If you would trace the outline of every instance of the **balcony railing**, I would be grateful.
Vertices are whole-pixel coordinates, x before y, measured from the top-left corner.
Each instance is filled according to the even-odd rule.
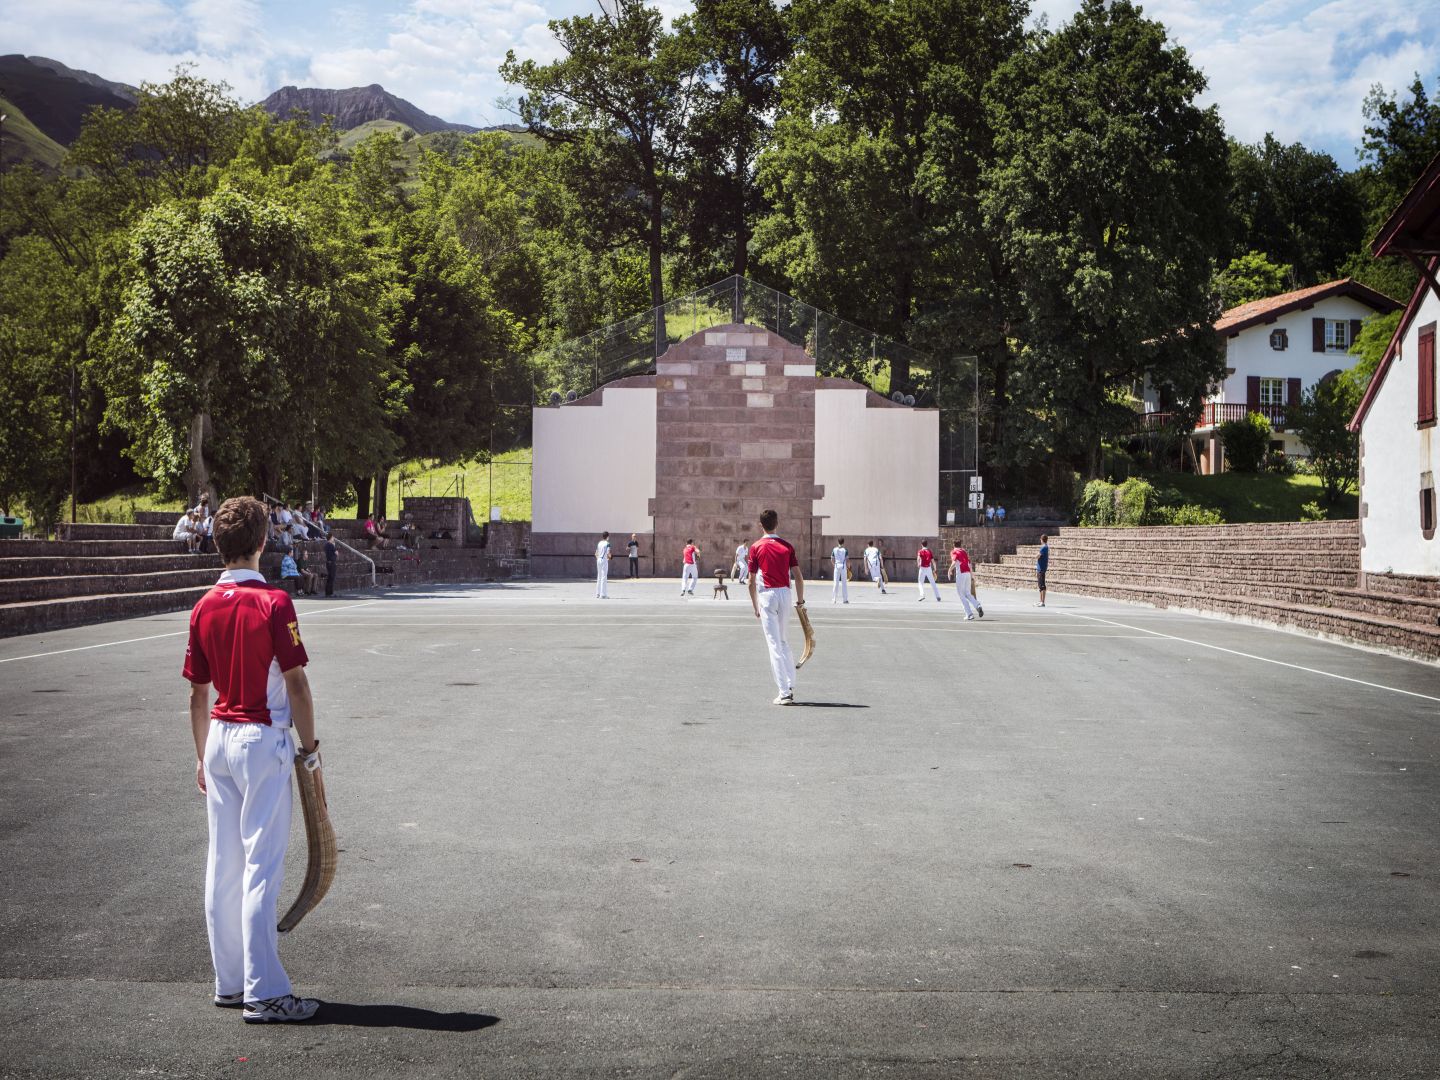
[[[1277,405],[1258,405],[1252,407],[1242,403],[1206,403],[1195,430],[1207,429],[1222,423],[1243,419],[1250,412],[1257,412],[1266,418],[1275,430],[1282,430],[1285,426],[1285,407]],[[1164,426],[1174,421],[1177,415],[1172,412],[1150,412],[1143,414],[1143,427],[1148,430]]]

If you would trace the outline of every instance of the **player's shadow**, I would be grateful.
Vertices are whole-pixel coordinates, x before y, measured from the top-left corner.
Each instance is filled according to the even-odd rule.
[[[489,1014],[466,1012],[442,1012],[421,1008],[390,1004],[366,1005],[327,1001],[322,1001],[318,1012],[307,1024],[364,1027],[386,1027],[449,1032],[473,1032],[493,1026],[500,1022],[499,1018]]]
[[[810,701],[795,700],[791,707],[802,707],[836,709],[865,709],[871,707],[865,704],[860,704],[836,702]]]

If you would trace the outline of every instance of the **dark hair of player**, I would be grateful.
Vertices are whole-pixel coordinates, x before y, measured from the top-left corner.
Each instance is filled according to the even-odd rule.
[[[226,500],[214,515],[213,535],[216,546],[224,562],[228,564],[247,559],[263,545],[268,529],[268,516],[263,504],[253,497],[244,496]]]
[[[773,509],[767,509],[762,511],[759,517],[759,524],[768,532],[773,531],[778,523],[778,513]]]

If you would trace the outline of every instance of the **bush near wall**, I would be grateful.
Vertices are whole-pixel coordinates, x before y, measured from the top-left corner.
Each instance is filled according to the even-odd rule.
[[[1273,435],[1273,430],[1268,420],[1258,413],[1250,412],[1244,419],[1226,422],[1219,425],[1217,431],[1223,444],[1226,468],[1230,471],[1246,473],[1258,473],[1265,461]]]
[[[1079,522],[1082,526],[1111,527],[1154,525],[1199,525],[1222,524],[1224,519],[1218,511],[1193,504],[1175,504],[1174,492],[1160,492],[1149,481],[1133,477],[1118,485],[1099,479],[1089,482],[1084,488],[1077,508]]]

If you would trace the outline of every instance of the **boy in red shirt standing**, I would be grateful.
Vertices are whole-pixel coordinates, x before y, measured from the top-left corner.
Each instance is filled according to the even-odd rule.
[[[804,607],[803,580],[793,546],[776,535],[779,515],[772,508],[762,511],[759,521],[765,535],[750,546],[747,561],[749,573],[749,594],[756,617],[760,619],[774,676],[779,692],[773,703],[777,705],[794,705],[795,662],[786,635],[786,627],[791,606],[790,585],[793,577],[796,596],[795,607]]]
[[[932,587],[936,601],[940,602],[941,598],[934,572],[934,556],[928,547],[928,541],[924,541],[917,553],[916,561],[918,569],[917,580],[919,591],[919,601],[925,600],[924,585],[928,579]]]
[[[698,563],[699,549],[692,539],[687,539],[682,555],[682,572],[681,595],[684,596],[688,592],[693,595],[698,579]]]
[[[269,587],[258,568],[269,525],[264,507],[257,499],[228,499],[214,516],[214,539],[226,566],[217,584],[193,608],[183,675],[191,683],[190,716],[197,757],[196,781],[207,802],[209,841],[205,891],[206,919],[216,980],[214,1002],[219,1007],[243,1007],[243,1021],[253,1023],[307,1020],[316,1013],[319,1002],[295,997],[278,955],[277,909],[289,836],[292,798],[290,776],[296,748],[291,726],[305,755],[317,753],[312,699],[303,666],[308,662],[292,602],[285,591]],[[213,710],[210,706],[211,682],[218,693]]]
[[[949,576],[956,584],[956,589],[965,611],[967,621],[979,616],[983,618],[983,609],[972,595],[972,567],[967,553],[958,542],[950,553],[950,561]]]

